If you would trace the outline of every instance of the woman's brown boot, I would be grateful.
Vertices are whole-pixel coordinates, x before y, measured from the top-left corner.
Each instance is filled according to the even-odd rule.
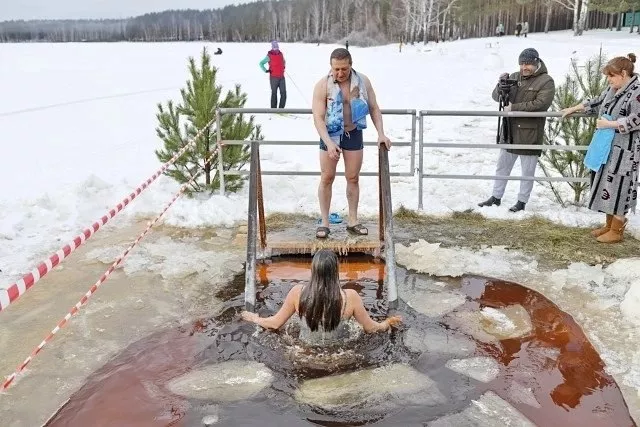
[[[623,241],[623,233],[628,221],[626,218],[620,220],[614,217],[611,223],[611,227],[609,231],[602,235],[597,238],[597,241],[603,243],[617,243]]]
[[[610,230],[613,217],[614,216],[610,214],[606,214],[606,222],[604,226],[597,229],[591,231],[591,235],[595,237],[598,237],[606,233]]]

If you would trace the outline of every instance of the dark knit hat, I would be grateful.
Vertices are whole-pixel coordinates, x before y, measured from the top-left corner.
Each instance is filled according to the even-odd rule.
[[[519,64],[538,64],[540,60],[538,52],[535,49],[531,48],[527,48],[523,50],[518,59]]]

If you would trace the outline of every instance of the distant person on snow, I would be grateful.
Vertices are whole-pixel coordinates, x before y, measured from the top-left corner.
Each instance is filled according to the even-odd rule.
[[[345,47],[348,51],[349,48],[349,42],[350,41],[346,40]]]
[[[223,52],[221,48],[217,48],[217,49],[214,53],[214,55],[221,55]]]
[[[259,64],[263,71],[270,74],[271,100],[271,108],[284,108],[286,104],[286,97],[287,99],[286,89],[285,74],[286,62],[282,53],[279,48],[278,42],[274,40],[271,43],[271,49],[267,54],[267,55]],[[280,94],[280,101],[278,105],[277,92],[279,88]],[[264,67],[268,62],[269,68]]]

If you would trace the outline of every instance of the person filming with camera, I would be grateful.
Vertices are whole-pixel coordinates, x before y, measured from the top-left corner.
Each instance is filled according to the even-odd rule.
[[[555,84],[553,78],[548,74],[546,66],[535,49],[527,47],[519,56],[518,60],[520,67],[519,71],[511,74],[505,73],[500,76],[499,81],[492,93],[492,97],[499,105],[500,111],[543,112],[549,110],[555,95]],[[544,140],[545,117],[505,117],[499,121],[497,142],[501,144],[542,145]],[[516,149],[502,148],[500,152],[496,168],[496,176],[509,176],[518,157],[520,157],[522,176],[529,177],[534,177],[538,159],[542,150]],[[534,180],[521,180],[517,203],[509,209],[512,213],[524,210],[534,185]],[[507,180],[498,178],[494,181],[493,194],[489,199],[478,204],[481,207],[494,205],[499,206],[507,184]]]

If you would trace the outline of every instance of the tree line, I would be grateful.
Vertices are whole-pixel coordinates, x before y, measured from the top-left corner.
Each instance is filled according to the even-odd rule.
[[[449,40],[463,38],[492,36],[498,23],[503,23],[507,34],[513,34],[518,22],[529,22],[529,32],[573,29],[576,36],[591,28],[615,28],[620,31],[626,13],[640,10],[640,0],[267,0],[212,10],[171,10],[118,20],[53,20],[7,21],[0,23],[0,42],[90,42],[141,41],[145,42],[206,40],[222,42],[265,41],[276,39],[286,42],[335,42],[347,40],[353,45],[366,45],[402,41],[407,43]],[[631,31],[639,23],[632,22]]]

